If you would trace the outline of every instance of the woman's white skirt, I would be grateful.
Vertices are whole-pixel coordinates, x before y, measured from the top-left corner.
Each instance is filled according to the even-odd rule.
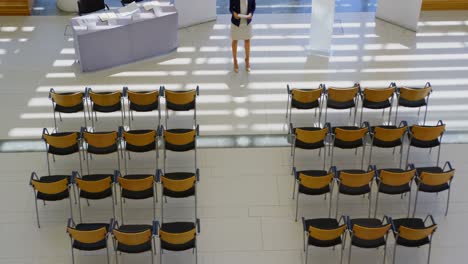
[[[252,23],[248,25],[245,23],[241,23],[239,27],[233,24],[231,24],[230,31],[230,35],[232,40],[248,40],[252,38]]]

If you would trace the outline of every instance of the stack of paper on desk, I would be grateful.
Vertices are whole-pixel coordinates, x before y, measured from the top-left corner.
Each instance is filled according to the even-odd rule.
[[[138,5],[134,2],[131,3],[119,9],[118,8],[119,13],[123,16],[126,16],[130,15],[139,10],[139,9]]]
[[[116,19],[117,19],[117,15],[115,13],[111,12],[109,13],[104,13],[99,15],[100,20],[103,22],[105,22],[109,20]]]

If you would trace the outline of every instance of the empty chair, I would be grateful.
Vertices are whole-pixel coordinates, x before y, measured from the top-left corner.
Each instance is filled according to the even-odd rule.
[[[397,87],[397,101],[395,117],[395,125],[398,117],[398,111],[399,107],[418,108],[418,120],[420,113],[421,107],[425,107],[424,119],[423,120],[423,125],[425,125],[427,113],[427,110],[429,102],[429,97],[432,91],[432,87],[429,82],[422,88]]]
[[[289,117],[288,122],[290,125],[292,122],[292,109],[308,110],[315,109],[315,118],[317,114],[317,110],[319,110],[319,116],[317,124],[320,124],[322,111],[322,99],[325,92],[325,85],[320,84],[318,88],[314,89],[294,89],[296,88],[291,89],[289,85],[287,85],[287,92],[288,96],[286,110],[286,118]]]
[[[330,87],[326,90],[325,97],[326,102],[325,117],[325,123],[327,122],[327,118],[328,108],[340,110],[350,109],[349,117],[351,118],[352,112],[353,107],[354,109],[354,113],[353,126],[356,122],[356,116],[358,100],[358,95],[360,90],[360,86],[357,82],[353,87],[345,88],[338,88]]]
[[[120,189],[120,197],[121,217],[122,225],[124,222],[124,212],[123,201],[124,199],[139,200],[153,198],[153,219],[156,219],[156,213],[157,191],[155,183],[155,175],[147,174],[131,174],[122,176],[118,170],[115,174],[116,178],[114,181],[119,183]]]
[[[393,154],[396,147],[400,147],[400,152],[399,150],[400,158],[399,167],[402,168],[403,149],[403,145],[404,137],[408,131],[408,127],[406,121],[402,121],[397,128],[397,126],[387,125],[369,127],[370,143],[370,147],[369,164],[372,164],[372,156],[374,147],[383,148],[394,148]]]
[[[163,92],[166,102],[166,107],[165,124],[166,128],[168,127],[169,111],[167,110],[178,111],[188,111],[193,110],[194,116],[193,114],[194,124],[197,124],[196,101],[199,94],[199,87],[198,88],[186,91],[176,91],[168,90],[163,87]]]
[[[162,198],[167,201],[167,197],[174,198],[185,198],[193,196],[195,205],[195,219],[197,219],[197,193],[196,188],[200,178],[200,173],[198,168],[195,173],[187,172],[178,172],[164,173],[160,170],[158,170],[156,181],[162,183]],[[165,202],[161,201],[161,222],[164,222],[164,203]]]
[[[55,155],[65,156],[73,154],[78,153],[78,157],[80,173],[82,173],[82,166],[80,144],[80,134],[77,132],[60,132],[49,134],[48,130],[45,128],[43,129],[42,138],[45,142],[46,148],[46,153],[48,173],[51,176],[51,172],[49,156],[51,154],[55,163]]]
[[[395,83],[391,83],[388,88],[379,89],[369,88],[364,88],[364,90],[360,92],[362,103],[360,117],[360,123],[362,123],[363,117],[363,112],[364,108],[369,109],[378,110],[382,109],[382,120],[385,113],[385,109],[389,108],[388,123],[389,125],[390,123],[393,103],[396,87]]]
[[[160,99],[162,87],[160,90],[148,91],[132,91],[127,88],[129,87],[124,87],[124,95],[126,95],[128,101],[128,105],[129,127],[132,128],[132,121],[134,120],[134,116],[133,112],[148,112],[157,111],[157,119],[156,128],[159,128],[161,120],[161,114]]]
[[[351,264],[351,255],[352,247],[354,246],[362,248],[379,248],[383,246],[384,250],[383,263],[385,263],[386,257],[388,235],[391,225],[389,218],[385,215],[382,220],[374,218],[365,218],[349,219],[348,224],[348,232],[350,233],[351,243],[349,247],[348,260],[348,264]]]
[[[330,168],[329,172],[322,170],[309,170],[297,171],[295,167],[293,169],[295,180],[293,191],[293,200],[294,196],[296,182],[298,186],[297,190],[296,203],[296,214],[295,221],[297,221],[298,216],[298,212],[299,194],[310,195],[325,195],[325,200],[327,194],[330,194],[329,200],[329,204],[328,217],[332,216],[331,215],[331,206],[333,189],[334,177],[334,171]]]
[[[110,8],[106,5],[104,0],[79,0],[77,1],[78,7],[78,12],[80,16],[84,14],[86,14],[94,12],[105,9],[109,9]]]
[[[113,219],[111,219],[110,223],[81,223],[76,225],[73,220],[74,219],[69,218],[67,226],[67,232],[70,238],[71,244],[71,251],[72,263],[75,263],[74,254],[74,250],[93,251],[104,249],[106,249],[107,257],[107,263],[110,264],[109,250],[108,243],[107,243],[110,227],[113,223]]]
[[[118,252],[133,254],[146,252],[150,252],[151,263],[154,263],[154,253],[153,245],[155,248],[155,243],[154,239],[157,234],[157,230],[158,222],[154,220],[152,225],[146,225],[142,224],[136,225],[125,225],[123,224],[119,226],[118,221],[114,221],[112,229],[112,236],[114,243],[114,248],[116,263],[118,263]]]
[[[339,220],[332,218],[321,218],[309,219],[305,220],[302,216],[303,231],[305,258],[305,264],[309,263],[308,262],[308,254],[309,246],[313,246],[322,248],[329,247],[333,247],[341,245],[340,256],[340,264],[342,263],[343,257],[343,253],[346,243],[346,237],[347,221],[348,221],[346,216],[342,216]],[[327,263],[331,263],[328,260]]]
[[[159,152],[158,143],[158,135],[157,131],[153,130],[133,130],[125,131],[121,126],[118,131],[122,136],[122,142],[123,144],[125,173],[128,174],[127,161],[127,155],[130,160],[130,152],[137,153],[145,153],[154,151],[155,159],[155,166],[154,170],[158,169]]]
[[[440,154],[441,147],[443,134],[444,134],[446,125],[440,119],[436,126],[424,126],[414,125],[410,127],[409,132],[409,144],[407,149],[406,166],[408,166],[410,155],[410,151],[411,147],[420,148],[430,148],[431,151],[433,147],[438,147],[437,162],[437,166],[439,166]]]
[[[197,125],[195,129],[167,129],[166,131],[162,125],[160,131],[162,131],[163,140],[164,144],[163,165],[163,171],[165,174],[166,170],[167,150],[178,152],[184,152],[194,150],[194,168],[196,171],[197,167],[197,138],[199,134],[199,126]]]
[[[49,94],[49,98],[51,99],[53,111],[55,131],[58,131],[56,116],[57,112],[59,116],[61,122],[62,120],[61,113],[74,113],[83,112],[84,120],[84,124],[86,128],[87,125],[86,110],[84,106],[85,97],[83,92],[70,92],[58,93],[51,87]]]
[[[39,177],[36,172],[32,172],[29,184],[33,188],[35,205],[36,212],[36,216],[38,228],[40,228],[40,224],[38,208],[37,201],[42,200],[45,206],[46,201],[58,201],[68,199],[70,207],[70,217],[73,218],[73,214],[72,203],[70,195],[70,175],[52,175]]]
[[[290,128],[290,136],[292,143],[291,147],[292,163],[292,168],[295,167],[295,162],[296,148],[306,150],[312,150],[319,149],[319,156],[323,147],[324,151],[323,156],[323,170],[325,169],[326,163],[326,137],[331,131],[329,122],[327,123],[324,128],[316,127],[300,127],[294,128],[291,123]]]
[[[87,146],[85,147],[87,155],[87,170],[90,175],[90,165],[89,163],[92,155],[104,155],[111,154],[115,153],[117,157],[117,166],[120,170],[120,155],[118,146],[120,142],[119,141],[120,137],[116,131],[106,132],[87,132],[86,128],[82,128],[83,144]]]
[[[122,7],[123,6],[124,6],[133,2],[140,2],[144,0],[121,0]]]
[[[160,264],[164,263],[163,262],[163,254],[164,250],[171,251],[183,251],[191,249],[195,256],[195,263],[199,262],[198,261],[197,252],[197,235],[200,231],[200,223],[199,219],[196,219],[196,222],[182,222],[162,223],[159,230],[160,246]]]
[[[89,200],[100,200],[105,199],[110,197],[112,206],[112,217],[115,218],[114,193],[114,174],[95,174],[85,175],[81,176],[78,172],[74,171],[72,177],[72,182],[77,185],[78,191],[78,204],[79,208],[80,222],[83,222],[82,217],[81,198],[86,199],[89,207]]]
[[[399,169],[382,169],[378,170],[374,165],[374,169],[376,172],[376,177],[377,191],[375,205],[374,217],[377,216],[379,196],[380,193],[384,194],[393,195],[401,195],[402,199],[404,194],[409,194],[408,201],[408,208],[407,215],[409,218],[411,206],[411,186],[417,170],[408,168],[407,170]]]
[[[332,167],[332,171],[334,169],[336,181],[338,186],[338,190],[336,200],[336,211],[335,216],[339,215],[338,214],[339,206],[339,198],[340,194],[355,196],[368,194],[368,200],[369,206],[368,213],[368,217],[370,217],[371,211],[371,189],[373,181],[375,174],[374,168],[370,165],[367,171],[361,170],[343,170],[337,171],[336,167]]]
[[[90,113],[90,117],[92,121],[92,127],[95,128],[95,121],[98,122],[97,116],[97,112],[103,113],[107,113],[120,112],[121,114],[121,125],[124,126],[125,112],[123,108],[123,101],[122,92],[118,91],[112,92],[95,92],[90,88],[86,88],[86,94],[90,101],[91,105],[89,109]],[[94,118],[92,117],[94,112]]]
[[[360,127],[354,126],[350,126],[334,127],[332,130],[332,136],[331,134],[332,139],[331,162],[331,166],[335,165],[334,164],[334,151],[335,147],[342,149],[355,149],[355,154],[357,154],[358,147],[362,147],[361,168],[362,170],[364,167],[364,162],[365,150],[366,146],[365,144],[366,136],[369,130],[369,125],[366,121]]]
[[[429,245],[429,248],[427,262],[429,264],[431,255],[432,238],[437,228],[437,225],[432,215],[428,215],[424,220],[420,218],[411,218],[391,219],[393,233],[395,240],[393,255],[393,263],[396,263],[396,250],[397,246],[412,247],[420,247],[425,245]],[[411,263],[407,256],[404,263]],[[432,223],[426,226],[426,222],[430,219]]]
[[[452,182],[455,172],[450,162],[447,161],[443,167],[425,167],[415,168],[413,164],[409,164],[411,168],[416,169],[416,175],[415,182],[417,186],[416,196],[413,214],[413,218],[415,216],[419,193],[419,192],[432,193],[437,193],[447,190],[447,201],[446,205],[445,216],[447,215],[449,207],[451,187]]]

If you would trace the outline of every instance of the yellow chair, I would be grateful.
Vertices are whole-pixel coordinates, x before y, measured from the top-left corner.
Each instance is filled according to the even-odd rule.
[[[395,240],[393,255],[393,263],[396,264],[396,249],[398,245],[406,247],[420,247],[425,245],[429,245],[429,249],[427,263],[430,263],[432,243],[432,238],[437,228],[437,225],[432,215],[428,215],[424,220],[420,218],[411,218],[391,219],[393,233]],[[429,218],[432,222],[430,226],[426,226],[426,223]],[[405,263],[411,263],[411,260],[406,259]]]
[[[194,150],[194,167],[195,171],[198,168],[197,163],[197,139],[199,135],[199,127],[197,124],[195,129],[165,129],[162,125],[160,129],[162,133],[164,145],[163,160],[163,171],[165,174],[166,170],[167,150],[178,152],[184,152]]]
[[[349,246],[348,259],[348,264],[351,264],[351,251],[353,246],[364,248],[374,248],[379,249],[382,245],[384,248],[384,252],[383,263],[385,263],[386,257],[388,234],[391,228],[391,224],[390,219],[385,215],[382,220],[374,218],[368,218],[348,219],[348,232],[350,233],[351,243]]]
[[[451,187],[452,181],[454,177],[455,171],[450,162],[447,161],[443,167],[436,166],[434,167],[421,167],[417,168],[412,164],[409,165],[411,168],[416,169],[416,176],[415,181],[417,185],[416,197],[414,206],[413,217],[415,216],[419,193],[419,192],[432,193],[437,193],[448,190],[445,214],[445,217],[448,212],[450,199]]]
[[[197,250],[197,235],[200,231],[200,222],[197,218],[195,223],[191,222],[182,222],[162,223],[162,224],[159,230],[160,246],[160,264],[164,263],[163,262],[163,250],[172,251],[183,251],[187,250],[192,249],[195,256],[195,263],[198,263]]]
[[[433,147],[438,147],[437,162],[437,166],[439,166],[440,153],[442,142],[443,135],[445,131],[446,125],[440,119],[437,124],[438,125],[432,126],[424,126],[414,125],[410,127],[409,132],[409,144],[407,150],[406,166],[408,166],[410,155],[410,151],[411,147],[422,148],[430,148],[431,151]]]
[[[116,263],[118,263],[118,252],[121,252],[131,254],[141,253],[149,251],[151,256],[151,263],[154,263],[154,257],[155,237],[157,234],[158,222],[154,220],[152,225],[119,225],[117,221],[114,221],[112,229],[112,236],[114,243],[114,248]]]
[[[364,160],[366,145],[365,143],[366,137],[369,131],[369,124],[365,121],[360,127],[354,126],[346,126],[334,127],[332,130],[331,139],[332,143],[331,158],[331,166],[335,165],[334,164],[334,151],[335,147],[342,149],[355,149],[355,154],[357,154],[358,147],[362,147],[361,168],[362,170],[364,167]]]
[[[399,87],[397,89],[397,101],[395,119],[395,125],[398,117],[398,109],[401,105],[401,107],[415,108],[419,108],[418,113],[418,119],[419,119],[421,107],[425,106],[425,111],[424,116],[423,125],[425,125],[430,94],[432,93],[432,86],[428,81],[423,88],[419,88]]]
[[[321,218],[309,219],[305,220],[302,216],[303,229],[303,233],[305,257],[305,264],[309,263],[308,262],[308,254],[309,246],[313,246],[322,248],[327,247],[334,247],[341,244],[340,257],[340,264],[342,263],[343,257],[343,253],[346,243],[347,226],[348,216],[342,216],[339,220],[332,218]]]
[[[40,224],[38,208],[37,201],[41,199],[44,203],[47,201],[59,201],[64,199],[68,199],[70,204],[70,217],[73,218],[73,212],[71,199],[70,194],[70,190],[71,186],[70,181],[70,175],[52,175],[39,177],[36,172],[32,172],[29,183],[33,190],[34,194],[35,207],[37,223],[38,228],[40,228]]]
[[[86,128],[82,128],[82,132],[83,144],[83,148],[86,149],[87,157],[87,166],[88,174],[90,174],[90,166],[89,162],[92,155],[104,155],[116,153],[117,157],[117,162],[118,170],[120,170],[120,155],[119,151],[120,137],[117,131],[105,132],[87,132]]]
[[[325,115],[325,119],[324,123],[327,123],[327,118],[328,108],[339,110],[350,109],[349,119],[351,116],[353,107],[354,109],[354,113],[353,126],[356,122],[356,118],[358,101],[358,97],[360,90],[360,86],[357,82],[353,87],[344,88],[340,88],[330,87],[326,90],[325,96],[326,106]]]
[[[157,115],[158,120],[156,128],[159,128],[161,121],[161,114],[160,99],[162,92],[162,86],[159,90],[145,91],[132,91],[127,88],[129,87],[124,87],[123,94],[127,97],[128,105],[129,127],[132,128],[132,122],[134,119],[134,112],[151,112],[157,110],[158,116]]]
[[[157,170],[159,167],[159,159],[158,132],[154,130],[133,130],[125,131],[123,127],[119,127],[119,134],[122,135],[122,143],[124,144],[122,148],[124,152],[124,158],[125,174],[128,174],[127,163],[127,155],[130,161],[130,152],[137,153],[145,153],[153,151],[155,152],[155,166],[154,170]]]
[[[398,127],[397,126],[387,125],[377,126],[373,127],[369,127],[369,133],[371,142],[370,147],[369,164],[372,164],[373,147],[386,148],[393,148],[393,153],[395,153],[395,148],[399,146],[400,148],[399,155],[400,153],[399,165],[400,169],[402,167],[403,149],[403,145],[404,137],[408,131],[408,126],[406,121],[401,121]]]
[[[61,113],[74,113],[83,112],[84,118],[84,122],[85,128],[87,125],[86,110],[84,106],[85,97],[83,92],[67,92],[57,93],[52,87],[49,92],[49,99],[51,99],[53,111],[55,131],[58,131],[56,116],[58,112],[60,121],[62,121]]]
[[[165,124],[166,128],[168,127],[169,111],[167,110],[178,111],[188,111],[193,110],[194,114],[193,118],[194,120],[194,124],[197,124],[197,119],[196,100],[199,94],[199,85],[195,89],[184,91],[177,91],[167,90],[163,85],[162,89],[166,102],[166,107]]]
[[[45,142],[46,148],[46,153],[48,173],[51,176],[51,172],[49,156],[51,154],[55,163],[55,155],[64,156],[73,154],[78,153],[79,157],[79,163],[80,173],[82,173],[81,148],[80,147],[81,144],[80,139],[80,133],[76,132],[64,132],[54,133],[50,134],[46,128],[43,129],[42,138]]]
[[[315,118],[317,115],[317,109],[319,110],[319,114],[318,123],[320,125],[321,118],[322,112],[322,106],[321,108],[323,96],[325,92],[325,85],[320,84],[318,88],[314,89],[300,89],[290,88],[289,83],[287,86],[287,94],[288,94],[286,110],[286,119],[289,115],[288,124],[292,124],[292,109],[307,110],[315,109]]]
[[[67,226],[67,232],[70,238],[71,244],[71,251],[72,263],[75,263],[74,250],[93,251],[100,250],[106,248],[107,263],[110,264],[109,250],[107,242],[110,228],[114,220],[112,219],[110,220],[110,224],[106,223],[81,223],[76,225],[73,220],[74,219],[69,218]]]
[[[383,110],[382,115],[382,119],[385,113],[385,109],[389,108],[388,124],[390,125],[390,122],[395,91],[396,91],[396,83],[391,83],[388,88],[379,89],[371,88],[364,88],[364,90],[360,92],[362,103],[360,117],[360,123],[362,123],[363,117],[363,112],[364,108],[377,110],[381,109]]]
[[[118,91],[112,92],[93,92],[91,88],[86,88],[86,96],[89,100],[91,105],[89,109],[90,113],[90,118],[92,121],[92,127],[95,128],[95,121],[98,122],[97,116],[97,112],[104,113],[121,112],[121,125],[124,126],[125,112],[123,108],[123,99],[122,92]],[[93,114],[94,112],[94,119],[92,118]]]

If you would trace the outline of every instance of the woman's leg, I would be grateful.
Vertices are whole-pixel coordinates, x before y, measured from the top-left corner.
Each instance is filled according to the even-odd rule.
[[[234,70],[237,70],[238,68],[237,56],[237,52],[238,40],[232,40],[232,54],[233,58]]]
[[[246,68],[249,72],[250,68],[250,39],[244,41],[245,54],[245,58]]]

